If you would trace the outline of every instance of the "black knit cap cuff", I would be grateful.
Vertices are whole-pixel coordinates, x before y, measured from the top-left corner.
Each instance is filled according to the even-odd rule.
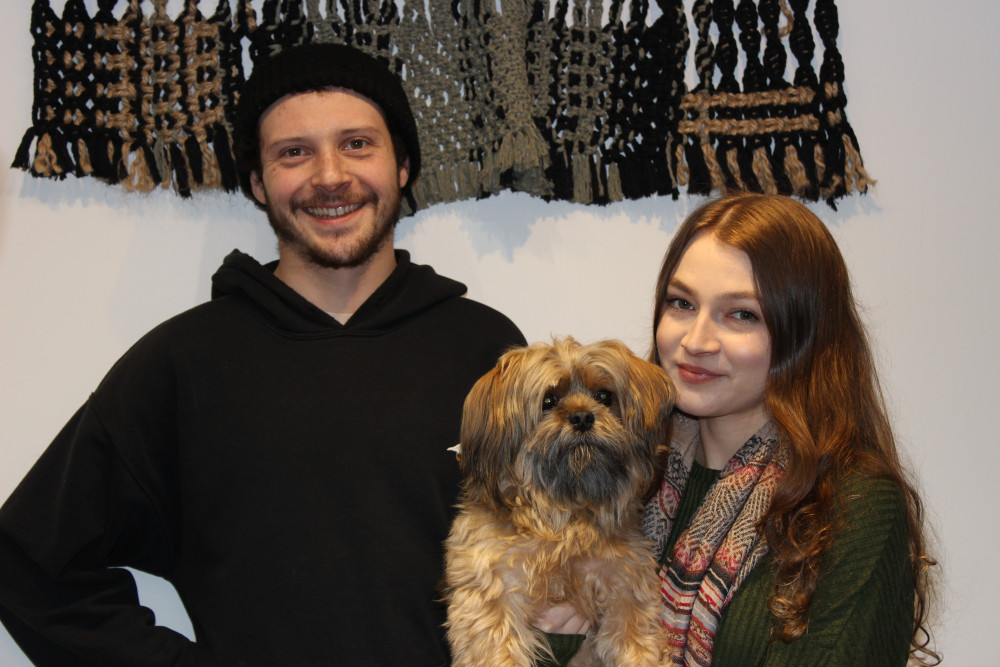
[[[403,89],[400,78],[389,70],[385,63],[348,45],[327,43],[312,43],[284,48],[281,52],[256,62],[238,101],[234,125],[235,144],[243,150],[259,151],[257,131],[261,114],[276,101],[285,95],[334,87],[349,89],[367,97],[380,107],[392,131],[402,139],[409,162],[408,179],[404,189],[408,190],[419,174],[421,161],[417,129],[407,95]],[[246,193],[249,186],[249,168],[243,155],[237,154],[241,185]]]

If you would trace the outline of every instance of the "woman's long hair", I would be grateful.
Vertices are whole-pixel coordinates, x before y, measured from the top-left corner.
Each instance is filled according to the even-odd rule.
[[[716,199],[695,210],[678,229],[668,249],[657,282],[654,311],[654,341],[650,357],[656,364],[660,362],[655,343],[655,330],[664,312],[668,284],[689,244],[698,233],[707,229],[717,240],[745,252],[752,263],[755,284],[771,342],[771,361],[764,402],[790,452],[789,466],[774,495],[771,506],[759,523],[778,568],[769,608],[775,620],[772,638],[790,642],[804,633],[821,566],[833,538],[838,480],[847,472],[894,482],[904,498],[916,595],[911,653],[915,659],[935,664],[941,659],[929,646],[927,610],[931,594],[930,567],[935,564],[926,554],[922,503],[901,464],[865,329],[858,315],[845,262],[826,226],[803,204],[782,196],[743,194]]]

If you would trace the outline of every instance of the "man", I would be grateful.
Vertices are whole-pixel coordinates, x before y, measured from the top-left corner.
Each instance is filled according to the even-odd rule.
[[[238,104],[235,148],[243,190],[265,209],[278,238],[279,261],[265,267],[238,251],[229,255],[213,279],[213,299],[156,327],[121,358],[0,510],[0,617],[30,658],[43,665],[441,665],[448,663],[437,584],[458,478],[454,453],[464,395],[506,347],[525,342],[516,327],[499,313],[462,297],[466,289],[392,248],[401,199],[420,171],[420,155],[414,120],[399,80],[377,61],[347,46],[298,46],[257,65]],[[197,642],[154,624],[152,613],[139,606],[126,564],[172,581],[192,620]]]

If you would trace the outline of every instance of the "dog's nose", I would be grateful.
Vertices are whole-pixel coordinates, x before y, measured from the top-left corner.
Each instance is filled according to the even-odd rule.
[[[593,413],[589,411],[582,410],[580,411],[575,411],[569,415],[569,422],[575,430],[582,432],[589,430],[593,425],[595,419]]]

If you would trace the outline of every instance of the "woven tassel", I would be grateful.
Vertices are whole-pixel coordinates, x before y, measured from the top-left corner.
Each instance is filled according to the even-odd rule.
[[[709,176],[711,180],[711,188],[715,191],[725,191],[725,180],[720,167],[715,150],[711,143],[706,139],[701,142],[701,148]]]
[[[643,163],[637,158],[627,159],[611,162],[608,166],[608,199],[615,202],[616,191],[620,192],[622,199],[635,199],[647,196],[652,192],[657,192],[665,189],[665,183],[671,181],[671,173],[668,165],[647,163]]]
[[[774,177],[767,149],[766,147],[762,146],[754,150],[752,167],[762,192],[766,194],[778,194],[778,189]]]
[[[188,134],[184,143],[184,151],[191,177],[191,187],[196,188],[204,183],[204,175],[202,145],[194,134]]]
[[[239,187],[239,181],[230,141],[229,133],[223,127],[217,127],[212,142],[216,159],[217,159],[221,182],[223,189],[230,192],[236,191]]]
[[[586,155],[578,154],[573,154],[572,159],[573,185],[573,201],[575,202],[588,204],[593,202],[593,186],[590,169],[590,161]]]
[[[869,185],[874,183],[869,177],[864,167],[860,154],[850,136],[845,133],[842,137],[845,151],[845,172],[848,192],[853,188],[862,193],[867,192]]]
[[[151,192],[162,179],[156,165],[156,159],[151,149],[143,143],[137,144],[133,144],[135,158],[129,167],[129,176],[125,186],[131,191],[146,192]]]
[[[74,152],[78,168],[76,176],[80,176],[92,174],[94,170],[90,160],[90,154],[86,143],[83,138],[78,138],[75,143],[75,148]]]
[[[92,169],[92,176],[106,182],[111,181],[115,173],[110,160],[111,151],[108,139],[104,136],[91,135],[87,137],[87,149]]]
[[[822,151],[822,158],[825,164],[825,176],[820,183],[820,196],[829,202],[833,201],[839,194],[845,190],[843,180],[841,175],[844,164],[843,145],[839,142],[840,132],[833,136],[828,136],[821,145]]]
[[[824,153],[821,145],[818,142],[813,145],[813,162],[816,168],[816,181],[817,187],[823,182],[826,176],[826,166]]]
[[[217,159],[209,146],[199,141],[198,145],[201,156],[201,178],[200,185],[204,188],[221,188],[221,175]]]
[[[805,133],[797,137],[786,136],[779,139],[777,149],[781,161],[780,172],[783,180],[787,181],[787,192],[810,201],[819,200],[818,180],[816,172],[815,155],[815,133]]]
[[[17,168],[23,170],[29,169],[30,164],[30,148],[32,143],[36,136],[34,128],[29,128],[24,134],[16,152],[10,168]]]
[[[738,147],[734,146],[725,152],[727,167],[734,181],[735,188],[739,191],[742,192],[749,190],[743,179],[741,167],[739,163]]]
[[[115,183],[121,183],[128,178],[128,166],[127,162],[131,143],[117,138],[109,145],[110,159],[111,164],[115,170]]]
[[[790,143],[785,146],[784,157],[784,172],[789,180],[792,192],[799,196],[805,196],[809,191],[811,184],[808,178],[805,167],[799,158],[796,147]]]
[[[188,198],[191,196],[190,175],[189,168],[182,148],[177,144],[172,142],[164,150],[164,154],[169,158],[171,169],[174,178],[175,190],[184,198]]]
[[[484,151],[482,159],[482,169],[479,175],[480,187],[482,192],[497,192],[500,188],[500,172],[497,166],[497,161],[494,153],[489,151]]]
[[[410,190],[415,208],[422,206],[427,199],[426,192],[433,192],[436,187],[436,172],[428,170],[425,165],[424,170],[420,175],[420,179]]]
[[[476,184],[478,181],[478,168],[476,164],[471,162],[461,162],[457,166],[454,184],[457,199],[464,199],[477,197],[481,194],[476,190]]]
[[[685,147],[685,156],[689,170],[688,191],[693,194],[710,195],[712,192],[712,180],[709,168],[705,161],[705,155],[700,144],[696,144],[689,142]]]
[[[548,156],[547,145],[537,128],[530,126],[512,128],[502,139],[495,155],[496,162],[494,168],[501,172],[513,169],[517,171],[541,168],[547,166],[549,160]]]
[[[559,145],[552,157],[552,162],[546,172],[556,196],[562,199],[570,199],[572,195],[573,183],[573,177],[572,170],[570,166],[570,159],[566,151],[565,145]]]
[[[607,165],[607,197],[610,202],[618,202],[624,200],[624,196],[621,181],[619,168],[617,164],[613,162]]]
[[[54,132],[50,134],[52,138],[51,150],[56,160],[61,175],[67,175],[75,171],[75,163],[69,149],[69,144],[62,132]]]
[[[46,133],[39,136],[36,148],[35,157],[32,163],[32,173],[40,176],[49,177],[65,177],[64,170],[60,165],[58,157],[54,151],[52,139],[50,134]]]
[[[675,167],[671,174],[675,179],[674,183],[678,186],[687,186],[690,181],[690,170],[685,158],[685,153],[684,146],[682,143],[677,145],[675,151]]]

